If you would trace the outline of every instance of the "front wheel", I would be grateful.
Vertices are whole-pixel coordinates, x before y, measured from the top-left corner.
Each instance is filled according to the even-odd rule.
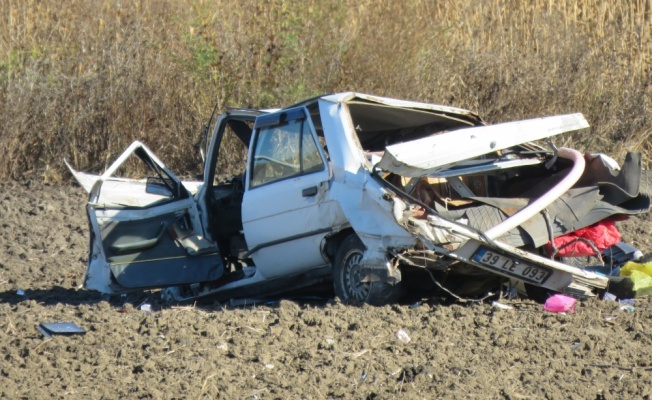
[[[364,279],[366,276],[362,270],[362,260],[364,255],[365,247],[359,238],[355,235],[351,235],[342,242],[336,254],[334,266],[334,286],[335,294],[344,301],[355,304],[367,303],[373,305],[384,305],[398,300],[401,294],[401,286],[400,282],[393,285],[386,282],[369,282]]]

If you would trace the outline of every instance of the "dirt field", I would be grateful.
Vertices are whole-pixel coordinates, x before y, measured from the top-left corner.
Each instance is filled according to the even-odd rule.
[[[563,315],[543,312],[541,305],[523,299],[508,301],[513,310],[495,309],[489,304],[443,304],[439,298],[418,303],[377,308],[347,306],[331,298],[312,302],[290,300],[239,308],[213,303],[177,307],[163,306],[156,291],[103,302],[99,294],[80,289],[85,269],[88,242],[83,190],[74,185],[50,186],[35,182],[0,184],[0,398],[17,399],[68,398],[180,399],[225,398],[291,399],[492,398],[511,399],[540,398],[615,399],[652,397],[652,300],[637,299],[632,313],[621,309],[619,303],[594,300],[578,303],[575,314]],[[647,252],[652,249],[649,216],[619,224],[625,239]],[[39,322],[71,321],[88,331],[84,336],[56,336],[47,341],[37,330]],[[402,329],[411,340],[402,342],[395,333]],[[151,315],[138,308],[144,302],[152,305]]]

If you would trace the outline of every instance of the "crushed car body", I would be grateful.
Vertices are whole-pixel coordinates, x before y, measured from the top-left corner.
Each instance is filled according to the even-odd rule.
[[[381,304],[394,301],[411,288],[411,282],[431,281],[433,293],[440,290],[462,296],[479,296],[508,284],[525,294],[560,292],[577,296],[592,296],[608,290],[626,298],[632,284],[612,273],[626,262],[642,255],[622,242],[612,222],[648,211],[650,204],[648,174],[641,170],[641,154],[629,152],[622,166],[605,154],[585,154],[551,144],[554,137],[590,127],[581,113],[488,125],[475,113],[461,109],[346,92],[314,98],[279,110],[230,109],[218,118],[207,146],[203,182],[181,182],[144,143],[135,142],[100,176],[69,170],[89,193],[88,212],[91,235],[86,287],[110,294],[162,287],[164,296],[175,301],[211,295],[223,299],[278,294],[332,279],[336,295],[347,301]],[[143,162],[150,172],[139,179],[119,175],[124,163],[133,157]]]

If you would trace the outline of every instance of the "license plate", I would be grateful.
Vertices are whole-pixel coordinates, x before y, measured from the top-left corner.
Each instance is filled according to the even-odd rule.
[[[534,283],[541,284],[552,274],[551,270],[542,267],[529,265],[518,260],[500,254],[488,248],[480,247],[473,256],[472,260],[492,269],[495,269],[516,278]]]

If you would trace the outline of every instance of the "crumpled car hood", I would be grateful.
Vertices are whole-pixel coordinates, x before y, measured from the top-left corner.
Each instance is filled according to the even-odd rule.
[[[566,132],[590,127],[583,115],[578,113],[541,118],[484,126],[465,128],[386,147],[385,152],[377,166],[381,169],[403,176],[416,177],[431,175],[460,163],[486,154],[529,142],[546,138]]]

